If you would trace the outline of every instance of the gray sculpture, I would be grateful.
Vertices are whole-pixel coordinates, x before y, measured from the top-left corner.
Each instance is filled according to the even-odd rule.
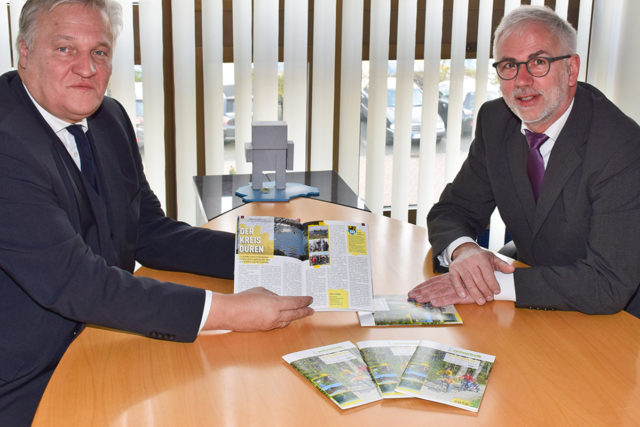
[[[276,175],[276,180],[275,189],[282,190],[286,188],[285,171],[293,169],[293,142],[287,140],[287,124],[283,121],[261,121],[252,123],[252,143],[245,143],[245,153],[246,161],[252,163],[252,190],[259,190],[263,187],[262,178],[264,171],[275,171]]]

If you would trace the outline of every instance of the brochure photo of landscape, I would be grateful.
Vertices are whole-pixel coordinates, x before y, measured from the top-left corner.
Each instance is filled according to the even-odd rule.
[[[430,303],[422,304],[408,301],[406,295],[382,295],[374,297],[374,312],[358,312],[361,326],[425,326],[451,324],[462,324],[462,319],[453,305],[441,307],[433,307]]]
[[[368,368],[362,358],[358,349],[350,342],[344,342],[336,344],[285,355],[283,359],[339,407],[345,409],[358,406],[382,399],[369,373]]]
[[[495,358],[495,356],[466,350],[428,341],[421,341],[407,366],[397,387],[398,391],[420,398],[450,405],[477,412],[481,402]]]
[[[297,221],[286,218],[274,217],[274,255],[286,256],[302,260],[308,259],[308,248],[306,234],[306,227]]]
[[[376,383],[383,398],[402,398],[411,397],[395,390],[403,373],[420,340],[405,340],[407,341],[395,340],[388,341],[382,340],[373,340],[358,342],[357,345],[365,362],[369,366],[370,373]]]

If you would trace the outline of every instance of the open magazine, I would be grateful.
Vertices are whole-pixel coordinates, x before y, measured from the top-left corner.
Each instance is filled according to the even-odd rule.
[[[285,355],[283,359],[340,408],[345,409],[373,402],[381,399],[376,385],[369,374],[368,369],[357,348],[350,341],[311,349]]]
[[[367,224],[337,221],[316,221],[304,223],[285,218],[258,216],[239,216],[237,222],[234,289],[236,293],[255,287],[261,286],[283,296],[310,295],[314,300],[311,307],[317,310],[373,310],[373,304],[370,255]]]
[[[421,341],[408,364],[396,389],[398,391],[419,398],[446,404],[472,411],[477,412],[480,405],[495,358],[495,356],[449,346],[429,341]]]
[[[434,307],[427,303],[423,304],[414,302],[409,302],[406,295],[382,295],[374,297],[374,307],[373,312],[362,311],[358,312],[361,326],[425,326],[451,324],[463,324],[462,319],[453,305],[449,305],[442,307]]]
[[[454,406],[474,412],[478,411],[495,358],[494,356],[428,341],[410,340],[373,340],[358,342],[357,347],[348,341],[301,351],[283,356],[283,359],[340,408],[347,409],[386,398],[414,397]]]

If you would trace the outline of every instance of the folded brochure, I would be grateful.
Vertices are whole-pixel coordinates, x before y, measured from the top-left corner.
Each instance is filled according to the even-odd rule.
[[[382,398],[357,347],[349,341],[306,350],[286,355],[282,358],[341,409],[351,408],[379,400]]]
[[[477,412],[484,394],[489,376],[495,360],[495,356],[428,341],[421,341],[408,364],[395,390],[415,397],[441,403],[472,411]]]
[[[408,301],[406,295],[382,295],[374,297],[374,312],[362,311],[358,312],[361,326],[426,326],[452,324],[463,324],[462,319],[453,305],[449,305],[441,307],[434,307],[427,303],[424,304]]]
[[[408,340],[360,341],[357,347],[349,341],[288,354],[282,358],[340,408],[346,409],[366,404],[385,398],[414,397],[445,404],[471,411],[477,412],[484,394],[495,356],[428,341]]]

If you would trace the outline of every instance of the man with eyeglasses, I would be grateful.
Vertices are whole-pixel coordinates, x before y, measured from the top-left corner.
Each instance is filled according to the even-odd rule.
[[[429,302],[437,306],[460,303],[483,304],[494,299],[513,300],[518,307],[546,309],[576,310],[586,313],[613,313],[625,309],[640,318],[640,298],[637,291],[640,275],[640,128],[594,87],[577,81],[580,59],[576,53],[576,33],[570,24],[546,7],[521,6],[504,17],[494,35],[494,66],[499,77],[503,98],[485,103],[478,114],[476,134],[467,158],[453,182],[448,185],[427,218],[435,265],[448,268],[448,272],[416,286],[408,295],[419,302]],[[517,258],[532,267],[515,269],[490,252],[480,248],[473,239],[488,226],[492,212],[496,206],[513,240]]]

